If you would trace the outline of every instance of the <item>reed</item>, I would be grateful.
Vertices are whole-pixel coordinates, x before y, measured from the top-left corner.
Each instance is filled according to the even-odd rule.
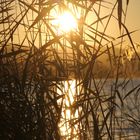
[[[96,140],[139,139],[140,124],[139,123],[140,104],[139,99],[140,84],[135,83],[134,75],[139,75],[137,71],[133,69],[133,65],[140,64],[140,56],[137,48],[139,44],[136,47],[131,36],[135,31],[129,31],[125,25],[127,10],[129,4],[129,0],[124,1],[120,0],[113,1],[101,0],[34,0],[30,1],[24,0],[1,0],[0,3],[0,64],[0,139],[5,140],[9,139],[38,140]],[[70,13],[75,17],[78,26],[69,31],[63,31],[55,22],[57,17],[56,14],[60,14],[66,11]],[[130,40],[130,47],[126,47],[125,41]]]

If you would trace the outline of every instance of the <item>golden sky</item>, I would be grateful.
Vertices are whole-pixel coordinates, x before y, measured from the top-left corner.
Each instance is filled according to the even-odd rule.
[[[127,16],[126,24],[129,30],[130,31],[138,29],[140,29],[140,0],[129,0],[129,4]],[[137,32],[133,34],[135,35],[132,35],[134,41],[140,44],[140,31]]]

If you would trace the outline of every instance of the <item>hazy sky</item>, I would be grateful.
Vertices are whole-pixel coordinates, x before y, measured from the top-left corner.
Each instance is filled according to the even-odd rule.
[[[130,31],[138,29],[140,29],[140,0],[129,0],[130,3],[129,4],[127,17],[127,21],[126,24],[129,30]],[[133,39],[134,41],[140,44],[140,31],[139,31],[135,33],[134,32]]]

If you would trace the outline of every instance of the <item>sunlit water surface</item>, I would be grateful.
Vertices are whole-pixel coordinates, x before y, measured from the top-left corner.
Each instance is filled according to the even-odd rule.
[[[138,86],[140,83],[140,79],[135,79],[131,80],[125,79],[119,79],[117,86],[117,88],[124,102],[123,107],[119,98],[116,98],[116,104],[120,107],[119,109],[116,108],[116,114],[120,120],[122,126],[120,130],[120,128],[116,126],[115,131],[115,139],[118,140],[120,137],[120,132],[124,134],[122,137],[124,137],[124,139],[139,140],[140,136],[140,125],[138,124],[134,124],[134,120],[129,120],[133,118],[130,117],[125,114],[129,114],[140,122],[140,100],[139,91],[140,93],[139,87],[134,90],[129,96],[124,99],[125,95],[131,92],[131,90]],[[72,139],[73,140],[79,140],[78,136],[80,124],[71,125],[71,122],[73,122],[77,120],[79,116],[79,112],[82,111],[77,109],[78,110],[73,111],[71,107],[74,102],[76,102],[75,96],[79,94],[81,88],[79,85],[77,88],[77,81],[75,80],[71,80],[67,81],[63,81],[60,89],[59,87],[56,92],[60,94],[61,95],[65,95],[64,99],[63,100],[63,106],[61,115],[61,119],[59,125],[61,134],[64,138],[66,140]],[[116,81],[113,79],[108,79],[104,85],[101,91],[102,95],[103,94],[109,95],[112,94],[115,84]],[[105,80],[106,79],[102,79],[96,80],[97,84],[102,86]],[[94,90],[94,84],[90,87]],[[62,103],[62,99],[58,102]],[[101,86],[97,87],[100,88],[100,87]],[[121,107],[121,111],[120,110],[120,109]]]

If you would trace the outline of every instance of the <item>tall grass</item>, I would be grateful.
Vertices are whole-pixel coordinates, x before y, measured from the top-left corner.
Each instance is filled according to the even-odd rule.
[[[56,1],[42,0],[34,0],[30,1],[22,0],[1,0],[0,3],[0,61],[0,139],[4,140],[11,139],[17,139],[30,140],[34,139],[49,140],[60,140],[64,139],[79,140],[102,140],[107,139],[111,140],[122,139],[139,139],[140,124],[139,112],[140,114],[139,105],[140,105],[139,98],[140,85],[135,81],[134,76],[139,75],[138,70],[133,69],[135,65],[140,65],[140,58],[138,50],[139,45],[136,47],[130,35],[136,31],[129,31],[125,25],[127,11],[129,0],[124,1],[120,0],[113,1],[89,0],[81,0],[77,1],[73,0],[60,0]],[[66,10],[73,14],[77,20],[78,28],[73,31],[62,33],[58,33],[58,27],[52,24],[54,18],[52,13],[58,13]],[[76,80],[74,90],[70,89],[72,80]],[[63,133],[61,127],[65,126],[66,133]],[[130,46],[126,46],[126,41],[130,41]],[[70,110],[70,116],[67,116],[66,111]],[[41,11],[45,8],[45,12]],[[35,18],[39,15],[39,19]],[[76,14],[79,13],[80,17]]]

